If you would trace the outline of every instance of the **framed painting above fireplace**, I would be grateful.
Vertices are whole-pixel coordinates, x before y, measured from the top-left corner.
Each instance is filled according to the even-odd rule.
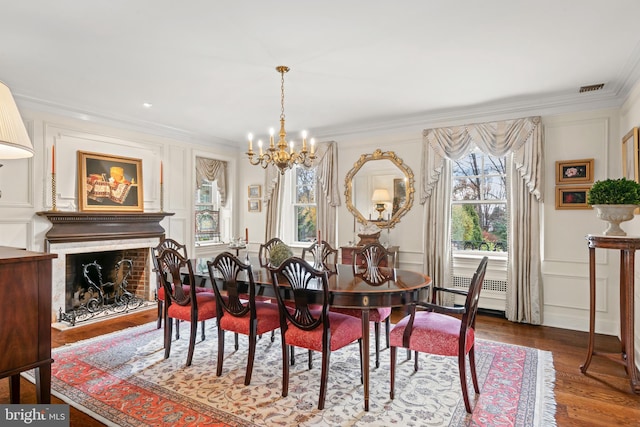
[[[78,203],[80,211],[95,211],[142,212],[144,208],[143,203],[142,160],[133,158],[78,151]]]

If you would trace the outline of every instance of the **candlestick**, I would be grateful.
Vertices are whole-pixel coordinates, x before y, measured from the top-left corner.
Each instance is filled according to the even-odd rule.
[[[52,211],[57,211],[57,203],[56,198],[57,200],[56,189],[56,175],[57,174],[53,173],[51,174],[52,180]]]
[[[248,243],[248,239],[249,235],[248,232],[248,228],[245,228],[245,242]]]
[[[55,174],[55,146],[52,146],[52,152],[51,150],[52,158],[52,164],[51,173],[54,174]]]
[[[163,207],[164,203],[163,202],[163,185],[161,182],[160,187],[160,212],[164,212]]]
[[[162,186],[163,182],[163,163],[161,160],[160,165],[160,183]]]
[[[318,230],[317,235],[317,241],[319,245],[321,241],[321,232],[322,231]]]

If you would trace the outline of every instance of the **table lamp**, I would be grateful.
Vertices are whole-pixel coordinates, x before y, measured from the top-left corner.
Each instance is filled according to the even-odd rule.
[[[0,82],[0,159],[16,159],[32,157],[34,153],[33,147],[12,95],[8,87],[2,82]]]
[[[379,212],[378,222],[383,220],[383,212],[386,210],[385,203],[391,201],[389,193],[387,189],[375,189],[372,196],[372,200],[376,205],[375,209]]]

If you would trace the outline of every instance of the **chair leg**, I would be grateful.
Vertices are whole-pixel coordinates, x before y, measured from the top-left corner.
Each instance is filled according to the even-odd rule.
[[[201,321],[201,337],[202,341],[204,341],[206,337],[205,336],[205,320]]]
[[[390,399],[394,400],[395,373],[396,363],[396,358],[397,348],[393,346],[391,347],[390,348]]]
[[[312,350],[308,350],[308,368],[310,371],[313,367],[313,354]]]
[[[472,346],[468,354],[469,356],[469,361],[472,378],[472,380],[475,392],[478,394],[480,393],[477,377],[476,372],[474,346]]]
[[[321,380],[320,393],[319,398],[318,409],[323,411],[325,402],[327,388],[328,376],[328,372],[330,356],[330,347],[326,345],[326,349],[327,350],[323,351],[322,357]]]
[[[379,366],[379,357],[380,345],[379,341],[380,341],[379,337],[380,327],[380,322],[375,322],[374,324],[375,346],[375,367],[378,368]]]
[[[295,347],[291,346],[290,347],[290,362],[289,362],[291,366],[294,366],[295,364]]]
[[[418,351],[415,351],[414,358],[414,371],[417,372],[419,368],[418,363]]]
[[[172,328],[173,324],[172,319],[165,316],[165,326],[164,343],[165,353],[164,357],[165,359],[169,358],[171,345],[172,332]]]
[[[249,334],[249,350],[244,384],[245,386],[250,384],[254,362],[256,347],[256,334]]]
[[[224,353],[224,347],[225,331],[218,325],[217,330],[218,328],[218,350],[217,359],[216,376],[221,376],[223,367]]]
[[[275,338],[275,331],[271,331],[271,342],[274,342]]]
[[[163,309],[163,302],[160,300],[158,300],[157,303],[158,312],[157,325],[157,329],[160,329],[162,325]]]
[[[238,351],[239,347],[239,342],[238,333],[235,333],[234,336],[234,345],[235,351]]]
[[[464,351],[460,351],[458,356],[458,360],[460,380],[464,402],[467,413],[472,413],[472,412],[469,400],[466,376],[465,356]]]
[[[189,346],[188,350],[187,361],[186,366],[191,366],[193,356],[195,347],[195,343],[197,332],[197,322],[195,322],[191,324],[190,333]]]
[[[385,328],[386,344],[386,348],[389,348],[390,346],[390,317],[387,317],[385,320]]]
[[[282,333],[282,362],[283,366],[282,385],[282,396],[286,398],[288,394],[289,374],[289,353],[290,347],[285,343],[284,333]]]
[[[176,318],[175,321],[176,334],[175,335],[177,341],[180,337],[180,327],[179,329],[180,324],[180,320]]]

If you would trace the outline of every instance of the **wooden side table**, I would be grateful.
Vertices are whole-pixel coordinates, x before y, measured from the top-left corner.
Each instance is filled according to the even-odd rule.
[[[2,347],[0,354],[0,378],[10,377],[10,400],[12,404],[20,403],[20,372],[35,368],[37,404],[50,404],[51,370],[51,308],[52,303],[51,260],[57,258],[57,254],[32,252],[15,248],[0,247],[0,325],[0,340]]]
[[[635,365],[634,334],[634,271],[635,251],[640,249],[640,237],[587,235],[589,251],[590,301],[589,335],[588,346],[588,354],[585,362],[580,368],[582,373],[586,373],[593,355],[603,356],[623,365],[630,379],[631,390],[635,393],[640,393],[640,376]],[[596,299],[596,271],[595,252],[596,248],[620,250],[620,307],[621,351],[617,353],[609,353],[594,351]]]

